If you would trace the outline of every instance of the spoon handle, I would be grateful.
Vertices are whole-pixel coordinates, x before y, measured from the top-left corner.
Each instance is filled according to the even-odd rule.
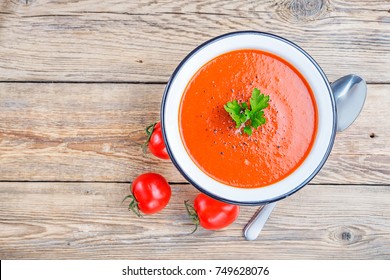
[[[265,205],[259,209],[245,227],[244,230],[244,235],[246,239],[247,240],[252,241],[256,239],[260,233],[265,224],[273,210],[276,205],[276,202],[274,202],[266,205]]]

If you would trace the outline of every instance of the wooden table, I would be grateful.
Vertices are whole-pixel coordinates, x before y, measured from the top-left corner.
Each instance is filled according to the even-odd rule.
[[[0,259],[287,259],[390,259],[390,0],[333,0],[236,1],[70,0],[0,0]],[[257,30],[275,33],[295,42],[309,52],[322,67],[330,81],[350,73],[360,74],[368,83],[368,95],[365,106],[358,120],[346,131],[337,135],[335,146],[327,163],[310,185],[277,205],[258,240],[250,242],[244,240],[242,230],[257,207],[242,207],[239,219],[228,228],[220,231],[208,231],[201,229],[193,235],[188,234],[193,228],[182,201],[196,197],[197,190],[187,183],[171,163],[143,155],[141,145],[145,140],[144,127],[158,119],[162,94],[169,76],[184,56],[202,42],[218,35],[237,30]],[[173,195],[168,207],[160,213],[140,219],[129,213],[120,200],[129,193],[129,185],[137,175],[150,171],[161,173],[171,182]]]

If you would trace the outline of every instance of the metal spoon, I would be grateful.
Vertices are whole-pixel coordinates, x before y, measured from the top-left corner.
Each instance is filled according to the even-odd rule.
[[[366,82],[360,77],[354,74],[350,74],[339,79],[332,83],[331,86],[336,103],[337,115],[337,132],[343,131],[347,128],[356,120],[362,109],[366,98],[367,90]],[[254,215],[244,228],[244,235],[247,240],[251,241],[257,238],[273,210],[276,205],[276,201],[260,207],[258,211]]]

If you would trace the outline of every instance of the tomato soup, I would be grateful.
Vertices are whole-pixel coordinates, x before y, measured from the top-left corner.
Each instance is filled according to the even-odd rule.
[[[304,160],[310,151],[314,141],[317,129],[317,109],[311,88],[303,77],[292,65],[275,55],[261,51],[248,49],[228,52],[213,59],[200,68],[187,85],[181,101],[179,117],[181,137],[188,153],[197,166],[214,179],[228,185],[243,188],[250,188],[266,186],[281,180],[293,172]],[[270,96],[269,106],[264,110],[265,124],[254,130],[253,134],[249,136],[236,128],[236,124],[225,110],[224,106],[228,101],[248,102],[254,88],[258,88],[263,94]]]

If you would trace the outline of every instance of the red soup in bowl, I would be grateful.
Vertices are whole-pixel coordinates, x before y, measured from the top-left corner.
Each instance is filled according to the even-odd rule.
[[[222,201],[244,205],[255,205],[269,203],[287,197],[303,187],[318,173],[329,155],[334,142],[337,120],[334,95],[324,73],[314,60],[303,50],[291,42],[275,35],[252,31],[243,31],[223,35],[212,39],[199,46],[185,57],[173,73],[165,89],[161,109],[161,125],[167,150],[175,166],[190,183],[206,194]],[[244,109],[237,113],[254,116],[245,112],[245,107],[252,109],[255,88],[269,98],[268,106],[263,109],[261,119],[264,124],[248,132],[226,109],[225,105],[235,102]],[[256,127],[256,122],[251,118],[249,124]]]
[[[258,50],[250,49],[242,49],[225,53],[214,58],[201,67],[190,80],[183,94],[180,106],[179,120],[181,137],[187,152],[196,165],[208,175],[221,183],[234,187],[245,188],[257,188],[273,184],[291,174],[304,160],[312,148],[317,129],[317,109],[312,90],[302,75],[289,63],[283,59],[273,54]],[[246,102],[250,99],[253,88],[257,88],[264,94],[269,95],[269,105],[264,111],[266,123],[253,131],[252,135],[247,135],[237,128],[235,123],[225,110],[224,105],[230,101]]]

